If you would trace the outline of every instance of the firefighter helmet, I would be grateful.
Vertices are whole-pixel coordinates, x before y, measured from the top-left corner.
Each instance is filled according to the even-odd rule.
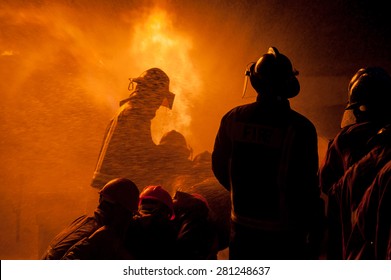
[[[182,147],[187,147],[187,143],[185,137],[180,133],[175,130],[171,130],[163,135],[159,143],[159,145],[166,145]]]
[[[250,76],[250,81],[254,89],[259,93],[273,94],[280,97],[291,98],[297,95],[300,90],[300,85],[296,77],[298,75],[298,71],[294,70],[291,62],[288,57],[282,54],[274,47],[270,47],[267,53],[261,56],[258,61],[252,64],[246,74]]]
[[[139,194],[139,190],[135,183],[128,179],[124,178],[117,178],[108,182],[99,192],[100,196],[105,200],[112,203],[120,205],[132,212],[137,210],[138,208]]]
[[[175,95],[174,93],[170,92],[169,87],[170,80],[168,76],[164,71],[159,68],[150,68],[142,73],[139,77],[130,79],[130,84],[136,83],[140,85],[145,85],[152,88],[157,92],[162,93],[165,97],[162,105],[172,109],[173,104]]]
[[[167,206],[170,212],[170,220],[172,220],[175,218],[175,214],[173,205],[173,201],[171,195],[165,190],[160,186],[148,186],[143,189],[143,190],[140,195],[139,200],[139,205],[141,205],[142,204],[144,200],[148,199],[158,201]]]
[[[389,119],[386,115],[389,111],[389,107],[391,102],[391,77],[382,67],[368,67],[366,68],[362,68],[357,71],[350,81],[348,87],[348,102],[342,120],[341,127],[347,126],[347,125],[359,122],[373,120],[377,119],[380,120],[384,118]]]
[[[173,156],[174,155],[182,155],[187,159],[191,157],[192,153],[192,149],[193,148],[189,147],[183,134],[180,133],[175,130],[171,130],[163,135],[159,143],[159,146],[163,147],[167,150],[172,151]]]
[[[377,67],[370,67],[366,68],[361,68],[352,78],[349,84],[348,89],[348,104],[346,108],[347,110],[352,109],[355,107],[364,106],[375,106],[383,104],[385,100],[389,103],[391,94],[391,78],[387,72],[383,68]]]

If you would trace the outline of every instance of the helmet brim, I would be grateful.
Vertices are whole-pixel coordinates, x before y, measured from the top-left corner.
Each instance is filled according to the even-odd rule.
[[[357,123],[357,120],[353,112],[353,108],[349,108],[347,107],[344,112],[342,117],[341,124],[341,128],[343,128],[350,125]]]
[[[152,200],[159,202],[169,208],[171,213],[170,220],[174,220],[176,216],[173,207],[171,207],[160,200],[153,196],[142,196],[141,198],[140,196],[139,203],[139,207],[142,204],[143,200],[147,199]]]
[[[352,110],[360,105],[358,102],[353,102],[355,103],[348,103],[348,104],[345,108],[345,110]]]

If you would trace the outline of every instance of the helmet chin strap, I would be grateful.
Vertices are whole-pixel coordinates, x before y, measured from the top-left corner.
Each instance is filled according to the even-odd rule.
[[[134,88],[134,82],[133,78],[129,78],[128,91],[132,91]]]
[[[246,92],[249,78],[251,74],[251,66],[255,65],[255,62],[250,62],[246,67],[244,82],[243,90],[241,98],[244,99],[245,97]]]
[[[242,99],[245,98],[246,91],[248,83],[249,77],[246,73],[244,80],[244,83],[243,92],[241,97]]]

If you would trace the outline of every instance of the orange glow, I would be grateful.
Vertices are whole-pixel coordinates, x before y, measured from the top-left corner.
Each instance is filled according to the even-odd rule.
[[[189,127],[192,120],[190,113],[190,99],[197,98],[197,93],[201,92],[202,83],[197,71],[194,67],[191,59],[190,52],[192,48],[192,43],[191,38],[184,34],[180,34],[175,28],[168,12],[160,8],[155,8],[138,21],[140,22],[134,26],[133,37],[131,41],[131,56],[137,58],[137,64],[142,71],[154,67],[158,67],[167,73],[170,78],[170,90],[176,95],[172,112],[162,106],[158,111],[152,125],[152,132],[155,143],[158,143],[162,135],[169,130],[174,129],[179,131],[184,134],[187,139],[191,138],[191,133]]]
[[[327,127],[331,134],[335,126],[338,130],[339,120],[329,124],[330,114],[325,121],[318,105],[345,104],[347,80],[344,76],[312,76],[309,70],[319,65],[310,55],[316,53],[316,57],[325,58],[333,48],[326,44],[320,53],[313,43],[322,37],[307,37],[309,24],[307,16],[296,16],[287,4],[275,6],[265,1],[178,1],[162,0],[153,1],[106,0],[90,1],[49,0],[37,1],[14,0],[0,2],[0,80],[1,114],[0,169],[0,196],[4,199],[0,206],[0,213],[3,218],[0,233],[0,259],[37,259],[54,235],[79,215],[96,206],[97,192],[89,187],[107,124],[119,107],[119,102],[129,96],[128,79],[136,77],[149,68],[159,67],[170,76],[170,90],[176,95],[172,111],[162,106],[152,122],[153,139],[156,144],[165,132],[174,129],[184,134],[195,155],[206,150],[211,151],[221,117],[232,107],[254,101],[254,93],[249,83],[245,99],[241,99],[245,66],[274,44],[285,54],[289,56],[300,72],[299,78],[302,88],[300,95],[292,100],[293,108],[307,115],[321,127]],[[322,156],[328,143],[322,138],[319,147]],[[277,17],[278,11],[284,8],[284,17]],[[302,26],[297,21],[304,18]],[[334,30],[327,27],[328,34]],[[305,11],[301,5],[299,11]]]

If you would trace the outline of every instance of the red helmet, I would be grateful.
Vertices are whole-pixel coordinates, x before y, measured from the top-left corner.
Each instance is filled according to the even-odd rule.
[[[139,195],[139,190],[135,183],[128,179],[124,178],[117,178],[108,182],[99,192],[102,198],[112,203],[120,205],[124,207],[130,211],[137,211],[138,207]]]
[[[144,188],[144,189],[141,193],[139,199],[139,205],[141,204],[144,199],[149,199],[158,201],[162,203],[167,206],[170,210],[171,213],[170,218],[172,221],[175,217],[175,214],[173,205],[173,201],[171,195],[165,190],[160,186],[148,186]]]

